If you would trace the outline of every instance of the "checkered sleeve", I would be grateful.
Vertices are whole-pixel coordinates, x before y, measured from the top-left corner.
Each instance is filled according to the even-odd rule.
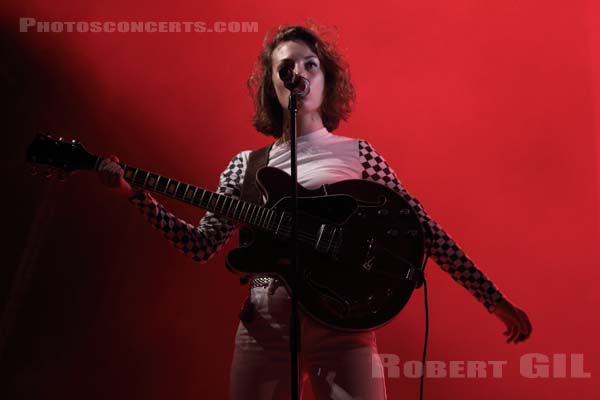
[[[431,253],[431,258],[457,282],[465,288],[492,313],[496,308],[496,304],[504,297],[501,293],[485,275],[477,268],[473,262],[450,236],[428,215],[419,201],[408,193],[396,176],[395,172],[367,141],[359,140],[359,158],[362,169],[362,178],[384,184],[400,194],[410,204],[417,214],[422,224],[428,226],[432,234]]]
[[[159,203],[148,193],[144,191],[136,194],[128,200],[136,206],[152,225],[163,232],[165,238],[169,240],[175,247],[194,260],[202,263],[207,261],[219,250],[224,246],[231,236],[235,228],[235,224],[224,218],[218,216],[211,212],[206,212],[198,226],[194,226],[170,213],[164,206]],[[245,166],[241,153],[234,157],[220,176],[217,192],[235,198],[239,198]]]

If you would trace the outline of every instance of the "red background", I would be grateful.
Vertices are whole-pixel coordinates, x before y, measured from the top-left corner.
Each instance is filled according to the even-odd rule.
[[[251,127],[251,101],[244,86],[267,29],[283,23],[301,23],[308,15],[323,24],[338,26],[340,46],[349,62],[359,98],[353,116],[335,133],[367,139],[386,157],[410,192],[420,199],[430,214],[450,233],[503,293],[528,312],[534,328],[530,340],[517,346],[504,344],[502,323],[432,262],[427,270],[431,321],[428,360],[505,360],[504,375],[500,379],[434,378],[426,380],[426,398],[554,399],[595,398],[599,395],[598,280],[600,133],[600,7],[593,1],[543,2],[529,0],[494,2],[440,1],[361,3],[307,1],[300,3],[227,1],[207,3],[186,0],[131,2],[109,0],[95,3],[29,0],[5,2],[1,18],[7,120],[4,194],[5,266],[1,272],[4,305],[19,264],[35,267],[3,356],[1,384],[12,398],[130,398],[163,399],[226,398],[229,368],[238,311],[247,290],[224,267],[225,250],[203,266],[179,254],[128,203],[100,185],[93,173],[79,173],[61,186],[28,176],[23,161],[24,148],[38,129],[81,140],[92,153],[119,155],[123,161],[214,189],[220,172],[235,153],[269,143]],[[204,21],[258,21],[259,33],[18,33],[18,16],[54,21],[105,20]],[[405,310],[378,334],[380,352],[397,354],[403,361],[420,359],[424,332],[423,292],[418,290]],[[531,353],[583,353],[589,379],[565,378],[529,379],[519,375],[519,357]],[[418,379],[388,379],[389,398],[418,398]],[[191,222],[197,222],[202,212],[164,199],[169,210]]]

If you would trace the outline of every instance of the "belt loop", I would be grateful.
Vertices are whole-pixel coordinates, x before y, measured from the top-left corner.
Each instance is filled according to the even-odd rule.
[[[273,294],[280,285],[280,281],[278,279],[274,278],[273,278],[269,285],[268,290],[268,294],[271,295]]]

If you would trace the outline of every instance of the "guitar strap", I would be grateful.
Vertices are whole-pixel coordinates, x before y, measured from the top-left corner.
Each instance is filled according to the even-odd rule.
[[[240,200],[249,202],[260,205],[263,202],[261,198],[262,194],[256,183],[256,175],[259,169],[268,165],[269,158],[269,154],[273,144],[272,144],[251,152],[249,156],[248,164],[245,172],[241,190]]]
[[[257,185],[256,176],[259,169],[268,165],[269,158],[269,154],[273,144],[269,145],[251,152],[249,156],[248,164],[245,171],[244,178],[241,189],[240,200],[256,204],[262,204],[262,193]],[[239,241],[240,245],[247,245],[251,236],[251,232],[248,231],[248,228],[241,227],[239,230]],[[247,278],[241,278],[239,283],[243,285],[249,282]]]

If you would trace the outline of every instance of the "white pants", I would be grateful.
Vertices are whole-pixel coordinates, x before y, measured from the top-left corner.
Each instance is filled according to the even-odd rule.
[[[251,303],[251,312],[247,313],[248,318],[242,318],[237,331],[230,377],[230,396],[232,400],[271,400],[290,399],[289,319],[291,303],[285,286],[278,286],[272,294],[268,294],[269,288],[259,287],[251,289],[247,302]],[[309,378],[316,400],[348,400],[352,399],[371,400],[386,400],[386,391],[382,365],[378,355],[376,341],[374,332],[347,333],[333,330],[322,325],[300,311],[301,340],[300,365],[301,377],[300,388]]]

